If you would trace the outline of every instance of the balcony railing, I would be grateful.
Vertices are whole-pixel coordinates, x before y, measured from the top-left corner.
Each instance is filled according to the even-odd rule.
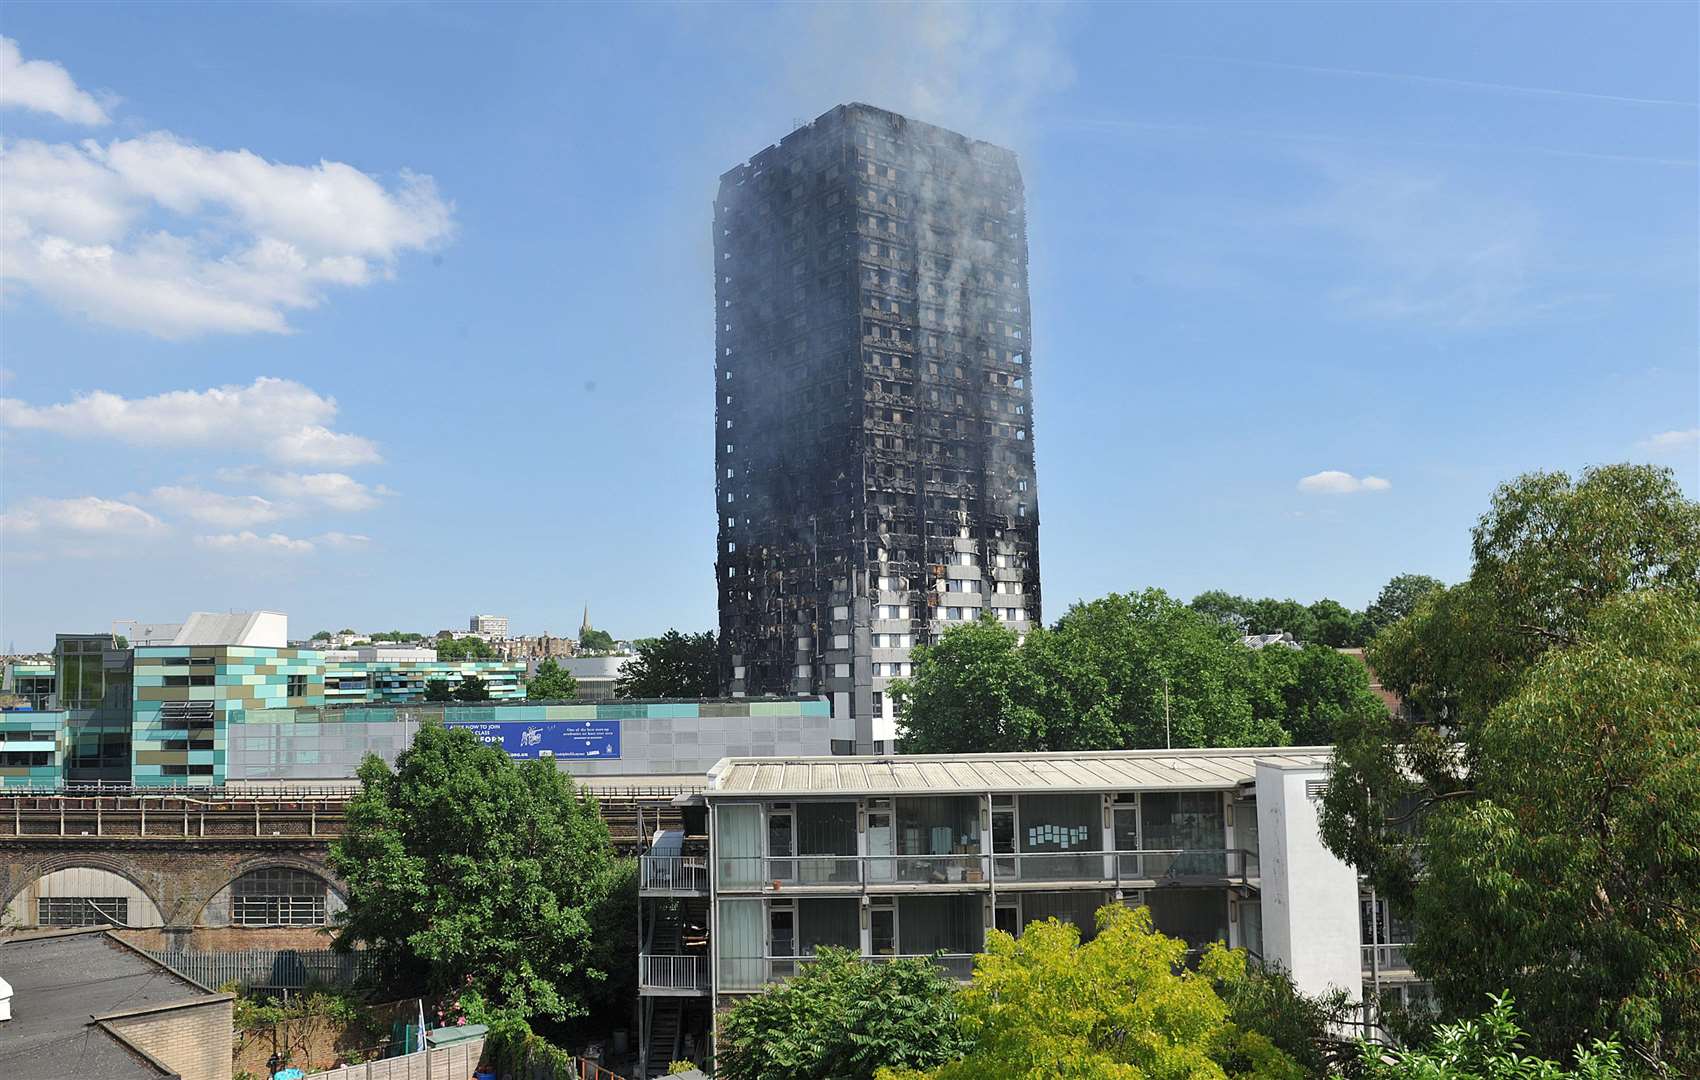
[[[1256,853],[1235,849],[1170,849],[1150,851],[848,856],[720,857],[716,863],[720,891],[775,891],[803,887],[862,889],[906,885],[966,885],[1080,882],[1136,885],[1245,883],[1260,876]]]
[[[767,956],[746,958],[722,957],[720,961],[720,990],[751,990],[795,976],[803,968],[817,960],[815,956]],[[965,982],[971,977],[976,956],[971,953],[940,953],[928,955],[913,954],[897,955],[864,955],[859,958],[866,963],[885,963],[900,959],[919,959],[931,962],[950,978]]]
[[[1401,944],[1362,945],[1362,970],[1366,973],[1377,970],[1381,973],[1412,971],[1412,966],[1406,953],[1409,944]]]
[[[640,954],[640,989],[651,991],[677,991],[706,992],[710,989],[707,957],[691,955]]]
[[[640,861],[640,888],[643,892],[676,895],[706,895],[709,888],[709,865],[706,857],[672,856],[641,856]]]

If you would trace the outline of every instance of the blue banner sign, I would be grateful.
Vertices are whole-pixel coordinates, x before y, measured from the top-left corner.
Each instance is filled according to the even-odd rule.
[[[551,757],[558,759],[588,759],[619,758],[621,754],[621,723],[617,720],[582,721],[498,722],[466,722],[448,721],[445,727],[469,729],[484,743],[501,748],[514,759],[529,759]]]

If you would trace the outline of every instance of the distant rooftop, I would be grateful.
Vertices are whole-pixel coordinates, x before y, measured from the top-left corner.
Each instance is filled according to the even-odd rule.
[[[942,794],[949,793],[1145,790],[1203,790],[1231,788],[1254,779],[1258,762],[1301,767],[1327,765],[1333,750],[1326,746],[1011,754],[863,756],[796,758],[727,758],[715,764],[705,795],[758,794],[763,796],[880,793]]]
[[[134,1080],[175,1077],[97,1023],[109,1014],[164,1008],[206,998],[209,991],[116,940],[103,930],[22,936],[0,941],[0,972],[13,987],[12,1020],[0,1022],[0,1075],[9,1080]]]

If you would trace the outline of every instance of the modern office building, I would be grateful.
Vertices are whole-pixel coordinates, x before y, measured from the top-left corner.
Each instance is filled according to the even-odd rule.
[[[838,106],[721,176],[714,220],[716,300],[715,445],[719,611],[724,683],[733,694],[823,693],[854,723],[860,753],[890,748],[896,725],[885,691],[891,678],[909,674],[910,648],[986,611],[1019,631],[1039,621],[1038,501],[1033,457],[1031,342],[1023,184],[1016,157],[1007,150],[865,104]]]
[[[507,640],[509,620],[504,616],[485,614],[478,614],[471,617],[469,621],[469,631],[487,641],[495,642]]]
[[[516,660],[440,661],[434,648],[396,647],[365,647],[325,652],[324,656],[325,695],[327,703],[393,702],[397,704],[426,701],[429,682],[442,681],[453,691],[470,675],[482,679],[492,700],[513,700],[525,697],[526,664]]]
[[[1330,749],[1322,747],[948,756],[728,759],[717,764],[696,802],[701,816],[682,833],[660,833],[640,863],[641,915],[640,993],[650,1076],[662,1070],[690,1034],[701,1048],[717,1010],[796,973],[820,945],[843,946],[873,961],[896,956],[930,957],[951,975],[966,979],[990,929],[1019,935],[1030,922],[1055,917],[1093,936],[1095,910],[1111,902],[1150,908],[1156,928],[1199,949],[1216,940],[1289,970],[1300,990],[1316,994],[1334,986],[1358,994],[1362,973],[1356,873],[1321,846],[1315,796],[1325,779]]]

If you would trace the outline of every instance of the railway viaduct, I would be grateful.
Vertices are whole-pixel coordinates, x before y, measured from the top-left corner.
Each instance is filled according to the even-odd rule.
[[[131,790],[97,792],[0,792],[0,914],[25,890],[53,871],[85,868],[108,871],[130,882],[155,905],[167,933],[200,927],[207,904],[238,877],[253,870],[282,866],[315,873],[339,892],[343,886],[327,863],[331,843],[343,830],[350,789],[260,789],[162,793]],[[638,847],[641,809],[643,827],[677,826],[678,811],[669,804],[674,791],[657,788],[598,791],[598,802],[618,850],[631,854]]]

